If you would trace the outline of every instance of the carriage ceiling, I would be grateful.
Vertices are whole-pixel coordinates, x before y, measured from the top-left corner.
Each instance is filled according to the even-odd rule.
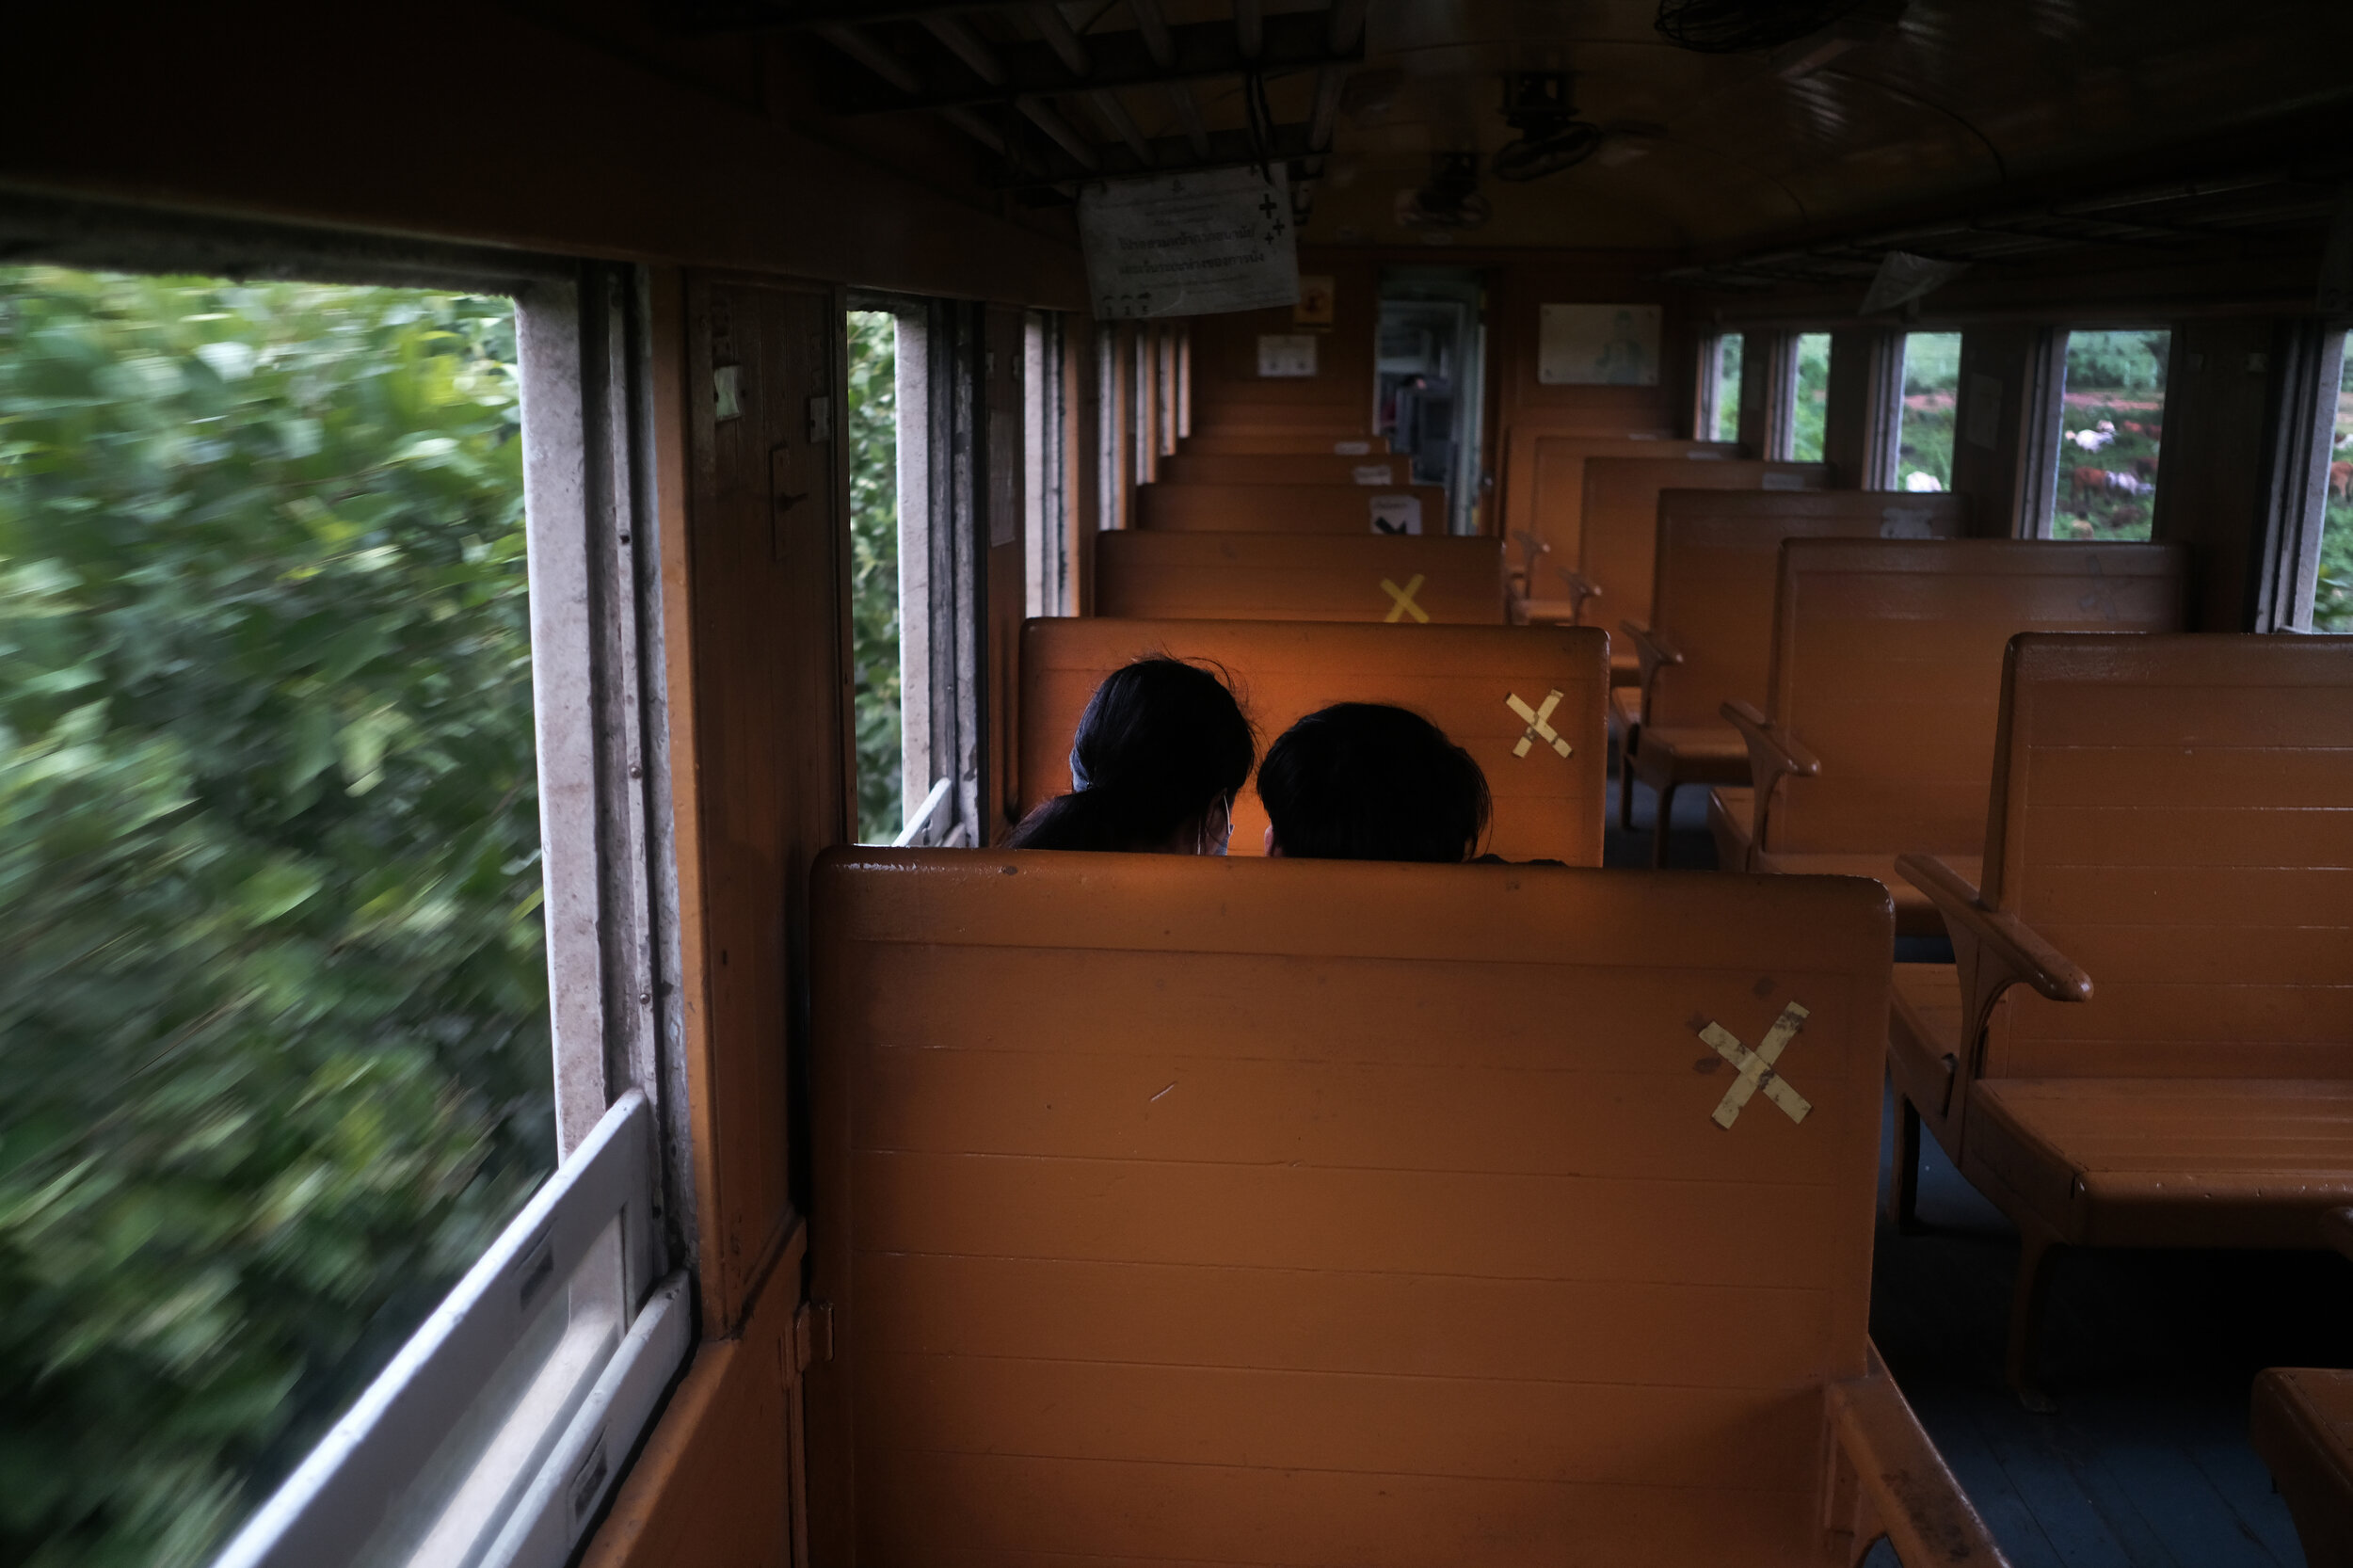
[[[1689,280],[1725,287],[1865,275],[1890,246],[1957,259],[1990,259],[2087,244],[2163,248],[2323,228],[2353,169],[2353,3],[2316,0],[1856,0],[1838,22],[1775,49],[1704,55],[1661,36],[1656,0],[1104,0],[1052,5],[868,0],[660,0],[676,42],[776,51],[810,129],[1028,203],[1054,205],[1088,178],[1280,158],[1292,168],[1310,244],[1625,248],[1682,254]],[[1496,154],[1521,136],[1504,117],[1510,82],[1561,77],[1578,118],[1600,128],[1585,161],[1524,184],[1497,178]]]

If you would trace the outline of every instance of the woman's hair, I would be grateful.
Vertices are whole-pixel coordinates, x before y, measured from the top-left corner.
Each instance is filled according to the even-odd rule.
[[[1287,857],[1461,862],[1472,855],[1491,815],[1491,797],[1482,772],[1473,759],[1428,720],[1401,707],[1345,702],[1304,716],[1270,746],[1258,776],[1258,794],[1269,814],[1275,842]]]
[[[1256,758],[1256,736],[1225,680],[1210,669],[1166,656],[1143,658],[1112,673],[1097,686],[1080,721],[1069,760],[1075,790],[1039,806],[1018,824],[1006,842],[1010,848],[1112,851],[1163,849],[1179,829],[1230,800],[1248,779]]]

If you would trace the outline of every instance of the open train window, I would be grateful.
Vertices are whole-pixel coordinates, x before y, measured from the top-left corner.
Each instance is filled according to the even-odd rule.
[[[981,308],[961,302],[854,293],[846,327],[850,339],[853,614],[860,838],[914,846],[975,843],[979,807],[981,540],[975,459],[984,350]],[[882,559],[895,550],[895,579]]]
[[[1796,337],[1787,392],[1790,411],[1787,459],[1801,462],[1820,462],[1824,455],[1832,341],[1829,333],[1801,333]]]
[[[14,1427],[0,1556],[102,1560],[274,1563],[563,1559],[584,1534],[686,1352],[683,1275],[670,1275],[656,1009],[616,1000],[656,991],[668,851],[651,807],[664,761],[616,667],[659,667],[652,553],[630,451],[613,449],[639,320],[632,273],[453,249],[411,255],[232,226],[167,238],[78,210],[28,249],[56,264],[0,268],[0,906],[10,960],[0,992],[0,1273]]]
[[[1700,380],[1703,403],[1696,434],[1699,440],[1730,442],[1738,440],[1744,339],[1741,333],[1719,334],[1707,341]]]
[[[1914,333],[1904,335],[1898,436],[1899,448],[1896,484],[1910,491],[1936,491],[1950,488],[1961,351],[1960,333]]]
[[[2171,337],[2169,329],[2071,330],[2067,338],[2050,537],[2064,539],[2145,540],[2151,537]]]

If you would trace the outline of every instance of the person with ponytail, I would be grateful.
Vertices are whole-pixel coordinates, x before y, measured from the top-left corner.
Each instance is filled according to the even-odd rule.
[[[1141,659],[1110,674],[1096,690],[1080,721],[1070,760],[1074,790],[1039,806],[1021,821],[1005,842],[1008,848],[1224,855],[1232,831],[1230,808],[1257,760],[1255,733],[1225,680],[1209,669],[1163,655]]]

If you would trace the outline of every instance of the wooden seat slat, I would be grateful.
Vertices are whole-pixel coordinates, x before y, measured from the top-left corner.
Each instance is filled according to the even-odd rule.
[[[1333,485],[1390,488],[1414,485],[1411,458],[1388,454],[1385,443],[1377,453],[1344,455],[1329,451],[1284,453],[1212,453],[1185,450],[1160,462],[1155,482],[1165,485]]]
[[[1602,706],[1607,685],[1605,639],[1591,629],[1433,626],[1346,626],[1195,620],[1150,621],[1091,617],[1032,620],[1024,629],[1021,658],[1020,806],[1024,811],[1072,787],[1067,759],[1084,705],[1104,677],[1137,657],[1157,653],[1208,661],[1228,673],[1265,745],[1303,715],[1337,701],[1381,701],[1407,707],[1433,720],[1481,764],[1495,800],[1491,850],[1511,859],[1551,858],[1580,866],[1600,864],[1606,785]],[[1514,756],[1528,725],[1507,704],[1513,695],[1535,709],[1555,690],[1563,695],[1549,722],[1574,749],[1565,760],[1541,743]],[[1267,821],[1253,783],[1235,804],[1232,854],[1258,856]]]
[[[816,1464],[813,1556],[919,1561],[1528,1562],[1847,1564],[1876,1528],[1841,1454],[1873,1454],[1865,1490],[1902,1517],[1907,1541],[1939,1530],[1975,1562],[2000,1560],[1871,1354],[1865,1336],[1890,918],[1881,890],[1853,881],[1130,856],[835,850],[812,878],[815,1295],[832,1308],[835,1354],[809,1368],[811,1406],[850,1440]],[[1712,1118],[1735,1073],[1693,1070],[1707,1020],[1758,1043],[1791,1000],[1811,1010],[1776,1066],[1812,1103],[1802,1122],[1759,1095],[1726,1130]]]
[[[1507,457],[1507,498],[1513,529],[1527,532],[1543,542],[1554,566],[1574,566],[1579,555],[1587,462],[1598,456],[1621,456],[1695,461],[1733,460],[1739,456],[1737,444],[1592,432],[1565,432],[1530,428],[1523,436],[1517,431]]]
[[[1385,531],[1374,526],[1375,507],[1407,496],[1418,504],[1422,534],[1444,535],[1448,521],[1446,492],[1442,487],[1405,485],[1363,486],[1344,483],[1153,483],[1137,488],[1136,513],[1139,527],[1156,531],[1326,534],[1377,534]]]
[[[1403,624],[1412,618],[1382,583],[1408,589],[1417,575],[1424,580],[1411,597],[1432,624],[1506,625],[1502,541],[1429,534],[1418,537],[1206,533],[1124,530],[1096,536],[1096,613],[1120,618],[1196,618],[1340,621]]]
[[[1673,795],[1685,784],[1737,785],[1749,781],[1747,746],[1721,716],[1721,704],[1735,699],[1763,706],[1769,680],[1780,542],[1788,537],[1959,537],[1966,534],[1968,507],[1964,497],[1879,491],[1826,490],[1777,491],[1671,488],[1660,491],[1649,627],[1656,647],[1673,651],[1673,660],[1645,659],[1640,664],[1636,716],[1618,730],[1632,762],[1622,777],[1621,825],[1630,825],[1631,783],[1638,778],[1659,792],[1653,864],[1664,865]],[[1605,606],[1598,620],[1618,626]]]
[[[1741,863],[1762,870],[1818,869],[1817,856],[1879,856],[1881,878],[1895,885],[1893,859],[1898,853],[1967,854],[1980,844],[1996,735],[2004,647],[2015,633],[2055,631],[2169,632],[2182,624],[2185,557],[2178,546],[2062,545],[2040,541],[1800,538],[1782,546],[1765,713],[1767,728],[1819,760],[1815,776],[1794,776],[1751,748],[1760,795],[1751,824],[1714,811]],[[1898,899],[1898,929],[1931,936],[1945,924],[1924,900]]]
[[[2353,640],[2208,636],[2020,636],[2006,653],[1981,872],[1941,885],[1931,862],[1907,859],[1906,876],[1940,894],[1961,968],[1898,979],[1889,1034],[1894,1081],[1966,1175],[2019,1222],[2025,1247],[2013,1315],[2010,1377],[2029,1388],[2047,1255],[2057,1245],[2323,1246],[2318,1219],[2353,1193],[2353,840],[2332,828],[2353,779],[2345,748],[2326,744],[2353,702]],[[2300,753],[2282,739],[2309,728],[2325,742]]]

